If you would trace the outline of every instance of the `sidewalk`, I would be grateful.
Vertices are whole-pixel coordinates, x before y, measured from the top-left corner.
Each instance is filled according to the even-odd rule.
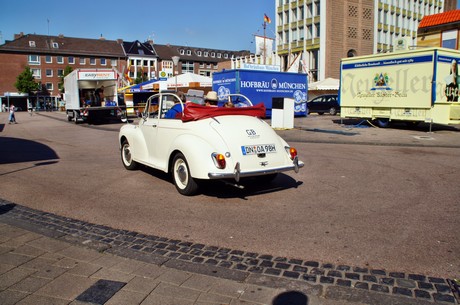
[[[323,265],[312,269],[310,275],[294,279],[295,271],[285,271],[279,276],[269,274],[276,270],[275,266],[268,272],[250,272],[246,269],[228,268],[210,263],[212,259],[207,261],[191,259],[193,253],[200,252],[201,259],[213,251],[197,251],[208,248],[204,245],[185,245],[189,254],[179,255],[181,242],[175,240],[177,256],[160,249],[173,249],[175,246],[167,246],[167,239],[123,231],[124,235],[115,237],[120,231],[113,229],[34,210],[2,201],[0,205],[0,304],[40,305],[61,304],[83,305],[88,304],[134,305],[167,304],[176,305],[185,304],[208,305],[212,304],[279,305],[283,304],[302,305],[352,305],[373,304],[384,305],[407,304],[421,305],[438,304],[457,304],[447,280],[419,275],[389,274],[382,270],[369,270],[354,268],[342,278],[341,272],[331,270],[326,273],[323,268],[334,268]],[[148,240],[163,240],[155,251],[139,251]],[[277,268],[284,268],[290,264],[280,258],[274,258]],[[94,237],[91,232],[97,232],[101,235],[112,236],[112,240]],[[230,259],[238,259],[238,251],[231,251],[236,254]],[[293,270],[308,269],[297,265]],[[71,227],[70,234],[64,232]],[[375,275],[366,275],[368,271]],[[386,283],[391,289],[380,283]]]

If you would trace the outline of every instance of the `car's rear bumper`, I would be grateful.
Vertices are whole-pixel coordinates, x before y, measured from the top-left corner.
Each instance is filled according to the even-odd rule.
[[[234,179],[238,182],[240,178],[249,177],[259,176],[272,174],[289,171],[293,170],[296,172],[305,165],[303,162],[294,159],[293,164],[287,166],[269,169],[265,169],[254,171],[241,171],[238,163],[235,167],[233,173],[208,173],[209,179]]]

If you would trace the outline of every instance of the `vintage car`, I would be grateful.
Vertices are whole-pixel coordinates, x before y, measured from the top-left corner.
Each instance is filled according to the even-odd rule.
[[[152,96],[147,100],[146,105],[138,124],[127,124],[122,126],[119,133],[119,139],[122,163],[127,170],[134,170],[140,164],[172,174],[172,179],[179,193],[187,196],[196,194],[201,180],[220,179],[241,187],[240,180],[246,177],[254,177],[263,181],[271,181],[278,173],[292,170],[296,172],[305,165],[298,158],[296,149],[290,146],[262,119],[265,115],[265,107],[262,103],[254,106],[247,98],[241,95],[229,95],[229,100],[237,98],[239,107],[211,107],[189,102],[184,103],[176,94],[169,92],[162,92]],[[165,119],[165,114],[173,105],[180,106],[181,112],[173,119]]]

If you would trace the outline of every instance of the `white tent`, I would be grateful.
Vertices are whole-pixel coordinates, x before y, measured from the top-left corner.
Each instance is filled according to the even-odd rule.
[[[166,80],[167,87],[170,88],[175,88],[176,86],[176,81],[177,83],[177,87],[190,87],[190,83],[199,83],[198,87],[211,87],[212,85],[212,79],[211,77],[203,76],[198,74],[190,73],[185,73],[175,76],[171,77]],[[153,89],[153,84],[154,83],[143,86],[142,85],[142,89]],[[177,76],[177,81],[176,79]]]
[[[168,78],[166,82],[168,87],[175,87],[176,85],[176,80],[177,82],[177,87],[189,87],[191,82],[192,83],[199,83],[201,88],[202,87],[211,87],[212,85],[212,79],[211,77],[203,76],[198,74],[190,73],[186,73]],[[177,76],[177,81],[176,79]]]
[[[311,90],[339,90],[339,79],[329,78],[324,79],[324,80],[311,83],[308,85],[308,89]]]

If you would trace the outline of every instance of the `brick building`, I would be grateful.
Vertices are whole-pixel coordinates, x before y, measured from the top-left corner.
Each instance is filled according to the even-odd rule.
[[[17,99],[15,105],[24,109],[27,108],[27,98],[18,93],[14,85],[17,77],[24,70],[26,66],[30,67],[36,81],[41,84],[42,89],[28,99],[34,107],[43,108],[45,104],[50,103],[56,108],[61,97],[60,85],[65,68],[69,65],[72,69],[83,68],[115,68],[121,71],[126,64],[126,57],[120,40],[116,41],[101,39],[87,39],[67,37],[62,35],[56,36],[26,34],[16,34],[13,41],[8,41],[0,47],[0,64],[2,68],[0,74],[0,97],[2,97],[2,103],[8,102],[12,99]]]
[[[213,73],[227,67],[231,58],[248,55],[250,51],[232,51],[183,46],[155,44],[151,41],[141,42],[137,40],[133,42],[125,42],[121,40],[91,39],[66,37],[62,35],[56,36],[26,34],[16,34],[13,41],[6,41],[0,48],[0,95],[1,103],[9,104],[12,99],[16,106],[20,106],[23,110],[27,108],[27,99],[31,102],[34,107],[43,108],[45,104],[51,103],[54,107],[58,106],[61,96],[60,86],[65,68],[69,66],[73,70],[80,68],[115,68],[119,73],[125,84],[134,84],[138,76],[143,80],[157,79],[161,77],[170,77],[174,75],[189,72],[209,76]],[[30,67],[36,81],[40,83],[43,89],[30,96],[18,93],[14,85],[17,77],[24,70],[26,66]],[[172,59],[173,55],[179,57],[178,65],[174,66]]]

